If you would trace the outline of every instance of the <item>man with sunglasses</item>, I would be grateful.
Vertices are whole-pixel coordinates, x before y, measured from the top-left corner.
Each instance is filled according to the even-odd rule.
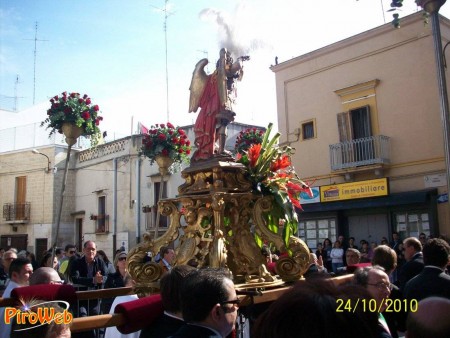
[[[72,244],[68,244],[67,246],[66,244],[64,256],[61,260],[59,264],[59,268],[58,271],[62,274],[64,275],[68,266],[69,259],[76,254],[77,251],[75,245]]]
[[[191,272],[187,277],[183,286],[181,296],[182,312],[185,323],[172,337],[177,338],[183,337],[184,338],[221,338],[226,337],[233,331],[237,317],[237,312],[239,303],[231,276],[225,269],[219,269],[207,268]]]

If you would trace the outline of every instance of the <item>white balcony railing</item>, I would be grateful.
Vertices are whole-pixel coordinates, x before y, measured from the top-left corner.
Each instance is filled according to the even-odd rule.
[[[390,162],[390,139],[388,136],[378,135],[376,136],[368,137],[330,145],[329,147],[330,151],[330,159],[331,167],[332,171],[376,164],[386,164]]]

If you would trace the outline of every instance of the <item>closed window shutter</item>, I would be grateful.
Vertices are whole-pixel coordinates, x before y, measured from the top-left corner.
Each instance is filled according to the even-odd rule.
[[[25,214],[26,192],[26,176],[19,176],[21,177],[16,177],[16,190],[15,203],[16,203],[15,207],[16,219],[20,220],[25,218]]]
[[[346,142],[352,140],[352,131],[350,119],[349,114],[349,112],[343,112],[338,114],[337,115],[337,119],[339,134],[340,142]]]

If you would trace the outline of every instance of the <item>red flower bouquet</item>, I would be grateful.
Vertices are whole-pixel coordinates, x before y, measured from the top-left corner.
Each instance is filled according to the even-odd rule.
[[[144,135],[142,142],[141,153],[150,159],[150,163],[153,164],[155,160],[156,156],[160,155],[169,157],[176,163],[183,163],[181,162],[189,163],[189,155],[191,151],[190,141],[188,139],[186,133],[183,129],[176,127],[169,122],[166,124],[160,124],[152,125],[147,134]]]
[[[239,133],[236,139],[235,148],[235,152],[241,154],[241,155],[248,150],[251,145],[256,144],[261,144],[263,139],[264,131],[256,128],[247,128]]]
[[[91,140],[91,144],[96,145],[100,137],[100,130],[98,126],[103,119],[100,115],[99,106],[92,104],[90,97],[86,94],[82,96],[78,93],[71,93],[63,92],[60,96],[57,95],[50,99],[51,106],[47,111],[48,117],[41,123],[41,127],[47,124],[47,129],[51,128],[49,136],[50,136],[56,132],[62,133],[62,125],[65,123],[71,123],[76,125],[82,129],[82,136],[90,136]]]

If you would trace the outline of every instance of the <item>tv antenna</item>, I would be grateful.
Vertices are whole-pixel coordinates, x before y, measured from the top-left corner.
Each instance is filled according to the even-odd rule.
[[[19,81],[19,75],[16,75],[16,79],[14,87],[14,104],[13,111],[16,112],[18,111],[18,98],[17,94]]]
[[[206,50],[196,50],[199,52],[203,53],[205,56],[207,60],[208,58],[208,51]],[[208,64],[206,66],[207,73],[209,73],[209,66],[208,68],[209,63],[208,61]]]
[[[39,22],[35,22],[35,38],[33,39],[24,39],[27,40],[34,40],[34,66],[33,85],[33,106],[35,103],[35,99],[36,81],[36,66],[37,48],[37,42],[40,41],[48,41],[48,40],[37,39],[38,23]]]
[[[169,87],[168,66],[168,51],[167,30],[167,20],[170,15],[174,14],[174,12],[171,12],[167,9],[168,5],[168,0],[165,0],[164,9],[151,5],[150,6],[160,11],[164,12],[164,25],[163,25],[165,40],[165,62],[166,70],[165,68],[166,74],[166,97],[167,117],[167,121],[169,121]]]

